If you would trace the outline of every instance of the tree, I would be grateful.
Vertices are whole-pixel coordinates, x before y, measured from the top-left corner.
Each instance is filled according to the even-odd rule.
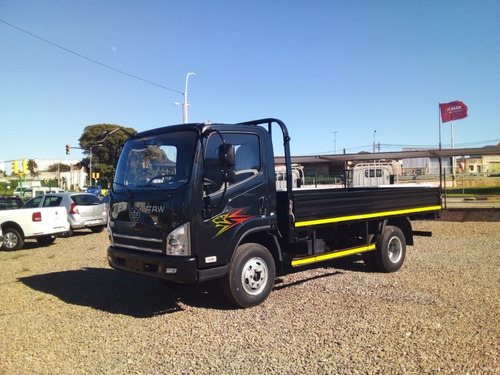
[[[111,181],[112,177],[114,161],[119,154],[124,143],[129,135],[136,132],[134,128],[127,128],[112,124],[98,124],[86,126],[79,140],[79,145],[89,157],[82,161],[87,168],[90,163],[90,151],[92,151],[92,171],[101,173],[100,179],[107,178]],[[106,136],[106,134],[119,128],[125,131],[118,131]]]
[[[29,159],[27,163],[28,169],[30,173],[31,176],[34,177],[38,175],[38,166],[34,159]]]
[[[70,171],[70,166],[66,164],[60,163],[56,163],[49,165],[46,170],[49,172],[55,172],[59,171],[62,172],[66,172]]]

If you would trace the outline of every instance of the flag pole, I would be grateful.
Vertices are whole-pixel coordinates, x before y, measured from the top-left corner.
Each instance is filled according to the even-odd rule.
[[[456,163],[456,157],[454,156],[452,156],[452,175],[453,187],[455,187],[456,169],[455,167]],[[451,149],[454,149],[454,124],[452,120],[451,123]]]
[[[438,114],[439,130],[439,149],[441,149],[441,112],[441,105],[442,104],[438,103]]]
[[[439,149],[441,149],[441,106],[439,102],[438,105],[438,113],[439,133]],[[443,157],[439,156],[439,186],[441,190],[443,187],[442,165],[442,158]]]

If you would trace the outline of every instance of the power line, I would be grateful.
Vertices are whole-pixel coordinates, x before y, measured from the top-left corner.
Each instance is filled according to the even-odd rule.
[[[180,94],[184,94],[184,93],[156,83],[123,71],[115,68],[83,55],[66,48],[25,30],[18,27],[5,21],[0,19],[0,23],[1,22],[11,27],[40,40],[53,46],[84,59],[101,66],[114,71],[149,84]]]

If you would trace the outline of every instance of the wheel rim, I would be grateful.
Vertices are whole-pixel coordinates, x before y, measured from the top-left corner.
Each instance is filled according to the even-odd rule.
[[[399,262],[403,254],[403,246],[401,240],[396,235],[389,240],[388,245],[388,256],[389,260],[393,263],[395,263]]]
[[[257,295],[261,293],[264,289],[267,282],[268,276],[268,270],[267,265],[261,258],[255,257],[248,260],[245,264],[241,277],[242,285],[245,292],[251,295]]]
[[[18,242],[18,239],[16,235],[10,232],[5,234],[5,239],[4,243],[6,248],[11,249],[15,248]]]

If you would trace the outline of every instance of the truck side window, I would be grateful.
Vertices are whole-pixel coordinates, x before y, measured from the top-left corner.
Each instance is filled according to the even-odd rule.
[[[238,183],[252,177],[261,171],[260,146],[259,137],[255,134],[240,133],[230,134],[222,133],[227,144],[233,144],[235,148],[235,181],[229,184],[230,186]],[[208,140],[205,153],[204,172],[204,177],[214,182],[211,187],[206,184],[208,193],[215,192],[223,187],[221,177],[221,167],[219,164],[219,156],[218,151],[222,141],[220,137],[216,134],[212,134]]]

